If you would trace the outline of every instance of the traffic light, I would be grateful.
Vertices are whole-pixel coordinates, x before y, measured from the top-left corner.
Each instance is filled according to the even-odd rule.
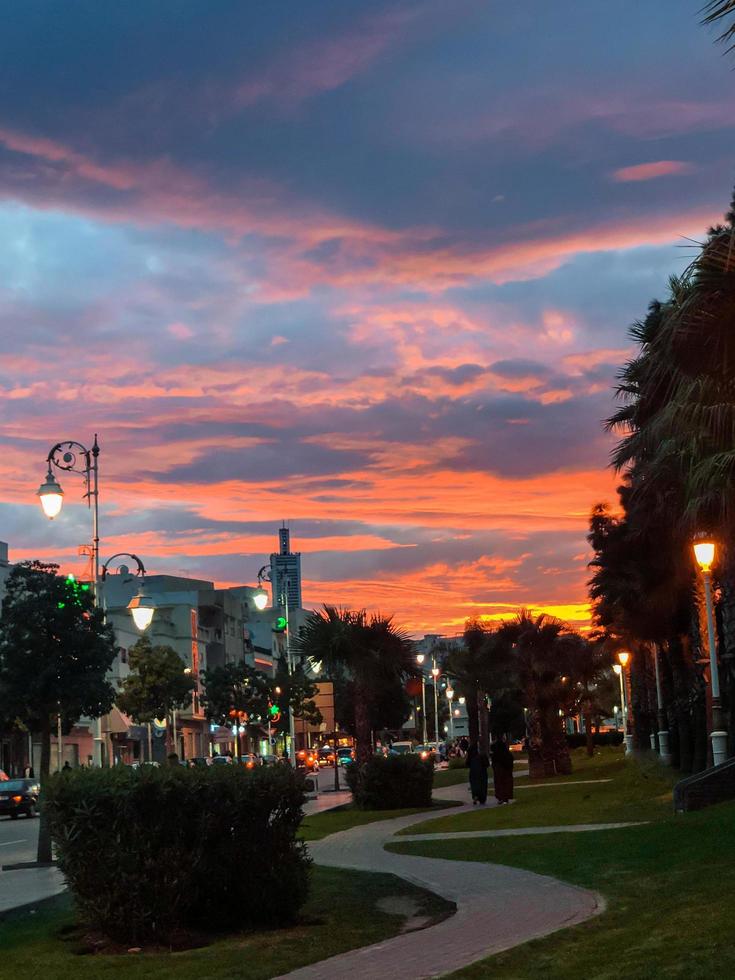
[[[271,723],[275,724],[279,722],[281,717],[281,713],[279,705],[271,703],[269,703],[268,710],[269,718]]]
[[[279,615],[274,621],[273,625],[272,630],[277,633],[284,633],[287,629],[287,621],[285,616]]]

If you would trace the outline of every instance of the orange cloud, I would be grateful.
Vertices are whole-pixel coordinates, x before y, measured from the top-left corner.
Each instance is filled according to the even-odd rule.
[[[692,173],[694,168],[691,164],[681,161],[664,160],[629,166],[614,171],[611,175],[612,180],[616,182],[632,182],[645,181],[667,176],[680,176]]]

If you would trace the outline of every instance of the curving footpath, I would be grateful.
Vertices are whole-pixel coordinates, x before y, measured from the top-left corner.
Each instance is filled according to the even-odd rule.
[[[427,817],[420,814],[391,819],[346,830],[310,844],[310,851],[316,865],[395,874],[456,903],[457,913],[434,926],[333,957],[289,973],[290,980],[392,980],[423,980],[449,973],[485,957],[580,922],[605,910],[604,900],[599,894],[544,876],[506,866],[401,855],[384,851],[384,846],[396,832]],[[462,787],[448,787],[435,794],[448,800],[464,794]],[[452,811],[457,814],[473,808],[467,804]]]

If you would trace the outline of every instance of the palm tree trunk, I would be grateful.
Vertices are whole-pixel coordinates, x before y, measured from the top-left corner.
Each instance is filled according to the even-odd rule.
[[[42,789],[47,785],[50,777],[51,742],[51,728],[49,719],[45,718],[40,728],[41,749],[39,778]],[[49,823],[45,806],[41,805],[37,852],[37,862],[42,863],[50,863],[52,859],[52,847]]]
[[[540,714],[537,708],[531,708],[528,714],[528,744],[529,778],[542,778],[548,774],[545,759]]]
[[[583,715],[585,727],[586,743],[586,753],[589,758],[594,757],[593,721],[593,717],[588,705]]]
[[[478,725],[478,744],[481,752],[489,756],[490,749],[489,738],[489,714],[487,706],[487,700],[485,692],[478,690],[477,695]]]

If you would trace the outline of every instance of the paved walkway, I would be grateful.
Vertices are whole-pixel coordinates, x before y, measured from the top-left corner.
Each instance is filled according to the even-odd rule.
[[[312,857],[318,865],[394,874],[457,903],[457,914],[428,929],[408,933],[374,945],[342,954],[290,973],[290,980],[377,980],[422,980],[448,973],[485,957],[582,921],[604,910],[604,900],[597,894],[553,879],[510,867],[396,854],[385,851],[384,846],[398,831],[419,821],[423,815],[410,815],[353,828],[309,844]],[[449,800],[467,795],[464,785],[439,789],[436,795]],[[471,803],[452,811],[458,813],[472,810]]]
[[[574,833],[618,829],[641,825],[642,822],[619,822],[615,823],[584,824],[532,827],[497,829],[489,829],[472,831],[407,835],[402,834],[396,838],[396,842],[446,840],[513,836],[538,835],[561,833]]]
[[[60,871],[53,867],[12,870],[0,870],[0,914],[17,907],[35,903],[63,892],[66,888],[66,883]]]

